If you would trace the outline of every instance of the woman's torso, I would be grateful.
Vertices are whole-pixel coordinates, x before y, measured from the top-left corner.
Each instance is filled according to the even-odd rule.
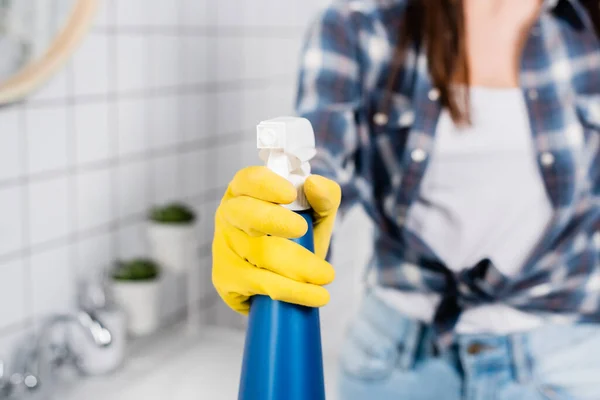
[[[312,162],[314,173],[325,175],[341,183],[345,208],[352,202],[360,202],[374,221],[376,234],[371,268],[373,284],[379,288],[424,297],[453,294],[456,300],[452,307],[475,312],[494,303],[543,319],[563,322],[600,321],[600,71],[600,46],[586,15],[578,1],[545,1],[546,7],[527,34],[519,66],[519,91],[526,119],[527,130],[519,137],[523,146],[530,146],[531,159],[521,158],[522,165],[528,164],[529,178],[539,176],[538,189],[528,195],[531,202],[541,201],[542,192],[551,207],[550,221],[541,236],[527,235],[528,245],[518,242],[514,249],[502,240],[501,230],[486,236],[488,247],[479,254],[496,259],[457,272],[447,268],[454,262],[440,245],[430,244],[410,222],[436,172],[435,155],[444,139],[443,127],[446,119],[440,101],[440,92],[431,81],[424,47],[412,46],[407,50],[398,79],[390,92],[386,91],[399,29],[407,4],[407,0],[351,0],[337,2],[327,10],[311,31],[302,63],[298,101],[298,113],[309,119],[315,128],[318,154]],[[502,196],[514,206],[521,193],[511,180],[501,182]],[[503,178],[495,167],[478,178],[489,183]],[[533,231],[541,229],[548,212],[540,211],[539,225],[530,225]],[[506,174],[515,174],[514,165],[506,164]],[[389,92],[389,107],[381,107]],[[468,229],[470,236],[482,230]],[[513,225],[507,219],[505,231]],[[462,257],[465,264],[473,260]],[[501,250],[507,244],[511,251]]]
[[[584,285],[588,281],[598,282],[599,254],[597,246],[600,212],[598,206],[598,159],[600,116],[600,58],[598,41],[580,12],[582,27],[550,10],[541,15],[529,33],[521,59],[519,98],[505,110],[481,108],[488,119],[507,124],[512,119],[517,137],[506,136],[509,145],[512,138],[514,163],[503,160],[501,134],[490,135],[489,142],[477,138],[466,144],[452,135],[453,128],[439,104],[439,93],[429,80],[423,51],[409,53],[388,110],[380,110],[393,45],[390,41],[394,27],[384,25],[392,18],[384,13],[401,13],[392,7],[373,14],[358,35],[360,54],[364,57],[362,81],[365,108],[359,111],[358,120],[365,125],[370,137],[358,151],[358,175],[371,185],[372,198],[364,204],[378,227],[373,262],[376,286],[407,296],[419,296],[423,305],[446,290],[443,276],[432,273],[422,266],[433,260],[446,264],[450,269],[468,266],[480,256],[493,254],[493,264],[470,292],[483,291],[495,300],[494,306],[471,303],[467,315],[475,318],[463,326],[471,331],[518,329],[537,324],[543,318],[555,317],[559,320],[600,320],[600,307],[595,302],[600,284]],[[462,213],[460,222],[469,225],[462,227],[447,220],[443,206],[427,210],[427,200],[432,184],[439,184],[439,168],[455,168],[459,176],[447,188],[451,196],[460,196],[470,187],[474,195],[487,197],[487,207],[478,208],[469,196],[460,197],[463,209],[472,208],[471,218]],[[468,161],[464,151],[484,160],[476,172],[447,162],[450,155],[443,152],[463,147],[462,161]],[[466,256],[460,253],[462,245],[481,238],[479,251]],[[514,214],[486,218],[482,216],[503,201],[509,202],[499,213],[510,211]],[[436,230],[442,230],[449,240],[431,244],[426,238]],[[515,325],[490,322],[489,310],[496,310],[499,321],[511,319]],[[496,199],[489,191],[495,188],[499,193]],[[475,179],[486,186],[474,188]],[[526,194],[518,185],[527,185]],[[494,133],[484,127],[483,134]],[[418,228],[425,220],[428,226]]]
[[[552,218],[553,210],[536,163],[526,106],[521,89],[492,89],[476,87],[470,89],[471,126],[463,128],[457,127],[446,110],[441,113],[437,126],[436,140],[430,156],[430,163],[422,182],[418,196],[408,213],[406,227],[422,239],[440,258],[450,270],[457,272],[488,257],[507,277],[516,275],[544,233]],[[496,304],[483,306],[465,312],[461,317],[456,328],[459,333],[489,332],[502,333],[531,329],[541,323],[539,318],[531,314],[521,312],[512,307]],[[438,296],[378,288],[377,292],[381,298],[402,312],[423,321],[431,321],[439,300]]]

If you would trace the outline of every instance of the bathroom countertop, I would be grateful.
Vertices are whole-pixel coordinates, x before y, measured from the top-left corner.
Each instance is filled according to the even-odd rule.
[[[243,332],[217,328],[209,328],[200,334],[187,332],[184,326],[160,333],[153,339],[136,343],[132,346],[125,365],[117,373],[103,377],[85,378],[76,384],[64,388],[55,397],[62,400],[140,400],[200,400],[204,399],[219,400],[236,400],[244,338]],[[334,399],[333,386],[335,363],[325,359],[325,373],[328,390],[328,400]]]

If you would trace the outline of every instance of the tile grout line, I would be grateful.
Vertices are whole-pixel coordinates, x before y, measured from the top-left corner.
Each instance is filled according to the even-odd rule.
[[[110,91],[106,97],[108,112],[108,128],[111,133],[112,143],[111,149],[113,157],[112,164],[109,160],[109,166],[112,166],[110,175],[112,216],[114,221],[110,222],[109,232],[110,236],[110,243],[111,261],[117,259],[120,248],[119,237],[119,218],[120,214],[119,207],[119,193],[118,176],[120,164],[120,149],[119,144],[121,132],[120,133],[119,117],[120,113],[118,96],[111,96]],[[114,82],[114,89],[119,88],[118,63],[117,36],[110,36],[108,39],[108,54],[109,62],[107,67],[108,79],[109,83]],[[109,9],[107,18],[109,23],[117,24],[117,8],[114,0],[106,0],[108,4]]]
[[[213,37],[218,35],[236,37],[254,37],[261,38],[266,37],[270,38],[275,37],[280,37],[293,38],[303,34],[306,30],[305,26],[292,27],[270,26],[235,26],[231,25],[227,26],[185,26],[159,25],[155,26],[143,25],[117,25],[113,26],[96,26],[90,31],[95,34],[101,34],[118,36],[130,35],[155,36],[153,35],[176,36],[198,36]]]
[[[197,140],[166,147],[159,149],[151,149],[145,152],[131,154],[125,157],[119,157],[119,165],[146,161],[150,159],[192,152],[207,149],[213,149],[221,146],[239,142],[240,136],[247,135],[246,131],[231,132],[233,133],[208,136]],[[21,185],[27,177],[28,183],[35,182],[41,182],[67,176],[69,172],[69,168],[63,168],[34,174],[27,176],[25,175],[17,179],[12,178],[4,181],[0,181],[0,190]],[[82,164],[78,166],[78,172],[87,172],[110,168],[116,163],[113,157],[109,159]]]
[[[14,334],[32,327],[33,326],[33,322],[31,317],[26,317],[19,322],[4,326],[0,327],[0,339],[3,337]],[[11,354],[6,354],[7,356],[11,356]],[[5,354],[0,355],[0,356],[4,356]],[[3,361],[7,361],[6,359]]]
[[[210,45],[207,59],[209,79],[204,83],[169,86],[124,92],[118,91],[117,42],[119,35],[136,35],[151,36],[162,35],[228,37],[241,40],[246,37],[293,37],[305,29],[272,26],[265,28],[246,26],[183,27],[182,7],[177,11],[179,25],[158,27],[117,26],[115,0],[103,0],[109,3],[109,17],[114,17],[114,26],[92,27],[92,33],[110,35],[107,41],[109,60],[108,74],[109,90],[105,93],[94,95],[76,95],[74,88],[74,65],[69,61],[67,97],[41,100],[29,100],[21,109],[21,130],[22,176],[0,182],[0,189],[20,186],[24,206],[21,211],[23,227],[22,236],[23,246],[20,250],[0,255],[0,264],[14,258],[22,258],[27,276],[24,294],[29,316],[20,323],[0,328],[0,336],[35,322],[33,292],[32,255],[64,246],[72,246],[69,251],[72,277],[77,278],[78,246],[80,241],[110,233],[113,258],[118,254],[119,228],[137,224],[145,218],[145,214],[140,212],[123,216],[119,215],[119,167],[137,162],[145,162],[147,198],[152,199],[155,194],[154,185],[156,160],[160,157],[177,156],[178,191],[185,185],[185,155],[205,150],[218,156],[220,147],[239,142],[246,130],[203,137],[188,143],[184,138],[182,97],[186,95],[206,94],[208,114],[206,123],[208,131],[219,132],[218,127],[221,123],[218,117],[219,106],[216,100],[216,95],[225,91],[243,91],[261,88],[289,85],[290,76],[272,76],[267,78],[218,81],[211,71],[216,70],[216,48]],[[176,126],[180,137],[177,144],[154,149],[150,146],[143,152],[126,155],[119,154],[119,101],[125,99],[142,100],[159,98],[174,96],[178,106]],[[27,127],[27,111],[45,107],[65,107],[67,112],[67,154],[71,162],[65,169],[29,174],[28,143],[31,139]],[[56,238],[43,243],[34,243],[31,228],[32,211],[31,184],[59,177],[67,178],[69,197],[69,233],[61,238]],[[108,107],[107,116],[113,155],[105,160],[78,164],[78,155],[76,118],[77,104],[105,103]],[[79,230],[78,177],[82,172],[110,169],[111,209],[111,221],[85,230]],[[204,186],[200,193],[188,196],[181,195],[182,200],[191,201],[201,205],[216,203],[225,189],[217,185],[213,167],[202,172],[204,176]],[[210,253],[209,238],[204,238],[199,251]],[[177,57],[177,68],[180,73],[183,66],[182,59]],[[148,133],[148,119],[144,118],[144,131]],[[146,65],[150,59],[150,53],[145,51]],[[243,108],[246,103],[241,102],[239,112],[243,115]],[[237,146],[236,150],[242,151],[242,147]]]
[[[68,99],[65,111],[67,114],[67,123],[66,127],[67,133],[67,170],[68,200],[71,204],[67,204],[67,208],[69,215],[68,230],[69,234],[78,231],[80,222],[79,219],[79,205],[77,200],[79,195],[78,178],[78,165],[79,153],[77,148],[79,141],[77,136],[76,117],[76,102],[72,96],[75,92],[75,70],[72,58],[65,64],[66,76],[67,95]],[[69,259],[69,271],[71,280],[77,294],[77,281],[78,248],[76,235],[66,243]]]
[[[146,144],[144,155],[144,159],[146,171],[145,178],[145,186],[147,202],[145,206],[152,207],[155,203],[155,194],[154,190],[155,178],[155,160],[148,154],[152,154],[153,149],[153,129],[150,123],[156,104],[154,100],[160,96],[151,96],[143,104],[144,110],[149,117],[144,119],[143,123],[144,131],[148,140]],[[149,66],[148,73],[146,77],[147,81],[146,84],[151,87],[153,82],[154,76],[152,69],[152,49],[150,43],[152,41],[147,41],[144,48],[145,50],[143,56],[145,60],[144,64]],[[147,91],[154,95],[160,91],[156,88],[152,88]],[[172,95],[179,96],[179,90],[175,89]],[[144,239],[144,245],[147,245],[147,241]],[[146,37],[149,35],[145,34],[142,36]],[[146,90],[141,91],[146,93]]]
[[[209,102],[211,105],[211,122],[213,130],[218,133],[220,128],[220,108],[217,94],[222,87],[223,83],[218,81],[218,70],[219,66],[217,65],[218,55],[217,46],[219,43],[221,36],[221,32],[217,25],[214,32],[216,46],[209,46],[207,53],[208,70],[209,74],[209,81],[214,80],[215,86],[215,91],[210,93]],[[208,184],[212,184],[213,180],[217,180],[219,150],[217,147],[210,155],[210,160],[216,162],[210,167],[214,167],[215,172],[209,167],[205,172],[205,180]],[[213,21],[219,21],[219,7],[212,7],[212,17]],[[244,82],[242,83],[240,89],[245,88]],[[212,158],[216,156],[216,160]]]
[[[23,317],[23,325],[31,325],[34,313],[33,300],[33,273],[32,269],[31,250],[23,252],[22,257],[23,267],[25,271],[25,286],[23,289],[25,315]],[[30,219],[31,221],[30,208],[31,203],[29,181],[25,172],[20,179],[22,202],[21,218],[22,228],[22,242],[23,248],[30,248],[31,244]],[[24,102],[19,112],[20,116],[20,138],[21,136],[20,144],[21,166],[22,172],[29,171],[28,163],[29,163],[28,145],[29,141],[27,118],[27,104]]]
[[[108,223],[90,228],[86,230],[72,233],[62,237],[49,240],[48,241],[25,247],[20,249],[0,256],[0,264],[4,264],[18,258],[22,258],[28,255],[32,255],[41,253],[69,245],[76,240],[84,240],[93,238],[113,231],[113,221]],[[218,188],[209,189],[199,194],[191,196],[183,197],[183,199],[189,202],[199,201],[202,205],[217,200],[227,187],[216,187]],[[131,226],[136,224],[145,219],[145,213],[135,213],[120,219],[122,227]]]
[[[74,101],[78,104],[91,104],[106,101],[106,97],[113,101],[124,100],[138,100],[151,98],[211,93],[215,93],[220,91],[258,89],[268,86],[283,86],[289,84],[295,77],[291,75],[279,75],[266,78],[253,78],[249,79],[200,82],[189,84],[163,86],[152,88],[130,90],[121,92],[117,90],[106,93],[90,94],[80,94],[62,97],[39,99],[34,99],[28,102],[30,108],[37,108],[54,107],[67,104],[70,101]]]
[[[178,133],[178,143],[184,143],[184,126],[185,112],[183,95],[179,94],[176,99],[177,111],[177,119],[176,124]],[[177,159],[177,168],[176,172],[177,180],[177,186],[180,193],[184,193],[185,187],[184,179],[185,157],[179,156]],[[185,79],[183,57],[183,44],[180,40],[177,47],[175,64],[176,65],[175,69],[181,78]],[[176,11],[178,27],[183,25],[183,8],[181,2],[177,2]]]

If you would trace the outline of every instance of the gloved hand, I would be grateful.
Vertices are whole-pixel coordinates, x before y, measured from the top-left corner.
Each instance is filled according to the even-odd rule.
[[[213,259],[212,280],[218,293],[229,307],[243,314],[247,314],[249,310],[249,297],[255,295],[269,295],[272,299],[314,307],[324,306],[329,300],[329,292],[321,286],[332,282],[335,274],[333,267],[324,259],[328,249],[337,211],[341,198],[341,189],[335,182],[320,176],[309,176],[304,185],[305,195],[315,214],[314,232],[315,254],[288,239],[302,237],[307,231],[307,223],[302,217],[279,205],[294,202],[297,190],[286,180],[265,167],[249,167],[238,172],[230,184],[216,212],[213,246]]]

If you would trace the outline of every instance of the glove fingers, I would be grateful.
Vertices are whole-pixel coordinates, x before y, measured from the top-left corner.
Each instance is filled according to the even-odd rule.
[[[335,212],[339,207],[341,200],[341,188],[336,182],[318,175],[311,175],[306,180],[304,184],[304,191],[308,201],[315,213],[320,216],[325,216]]]
[[[222,266],[217,273],[213,268],[213,282],[220,296],[231,309],[243,314],[247,314],[249,310],[249,298],[254,295],[266,295],[276,300],[313,307],[321,307],[329,301],[329,292],[321,286],[294,280],[265,269],[258,268],[233,253],[222,260]]]
[[[287,239],[273,236],[249,237],[239,230],[227,232],[227,241],[233,252],[257,268],[268,270],[277,274],[296,281],[318,285],[325,285],[331,283],[335,277],[335,270],[328,262],[301,246]]]
[[[296,199],[297,193],[293,185],[288,181],[265,167],[257,166],[241,169],[235,176],[229,186],[230,197],[246,196],[278,204],[288,204],[292,202]]]
[[[329,292],[324,288],[320,286],[296,281],[267,270],[257,268],[253,268],[251,272],[252,277],[252,281],[256,283],[256,294],[263,294],[268,296],[275,300],[311,307],[321,307],[327,304],[330,298]]]
[[[228,306],[240,313],[248,314],[251,295],[267,295],[273,299],[313,307],[324,306],[329,300],[329,292],[321,286],[331,282],[335,274],[333,267],[322,258],[328,243],[336,212],[341,199],[341,190],[335,182],[319,176],[309,177],[305,185],[306,196],[317,217],[314,228],[316,255],[288,239],[302,236],[307,231],[307,224],[303,218],[279,205],[294,202],[297,192],[291,183],[264,167],[250,167],[240,171],[230,184],[216,214],[213,247],[213,283],[219,294]]]
[[[296,281],[320,285],[325,285],[331,283],[335,277],[335,271],[331,264],[298,244],[286,239],[275,237],[262,237],[260,238],[252,238],[248,260],[252,263],[268,270]]]
[[[250,304],[249,300],[249,296],[244,295],[233,292],[224,293],[223,294],[219,293],[224,302],[232,309],[236,312],[245,315],[249,313]]]
[[[241,230],[251,236],[272,235],[287,238],[297,238],[303,236],[306,232],[308,228],[305,219],[293,212],[278,205],[250,197],[244,196],[229,199],[222,204],[220,208],[220,212],[225,221],[236,228]]]

